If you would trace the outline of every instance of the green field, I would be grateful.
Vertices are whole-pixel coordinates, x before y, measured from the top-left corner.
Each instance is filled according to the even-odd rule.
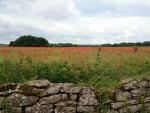
[[[27,82],[34,79],[47,79],[51,82],[71,82],[77,85],[83,85],[92,86],[98,91],[99,91],[114,87],[117,84],[123,79],[131,77],[138,77],[142,74],[150,72],[150,47],[108,47],[103,48],[93,47],[71,47],[66,48],[34,47],[0,47],[0,83],[4,83],[13,82],[18,83],[18,82],[22,83]]]
[[[121,80],[126,79],[131,77],[134,78],[140,78],[149,74],[150,74],[150,47],[104,47],[100,48],[96,47],[65,47],[67,48],[61,47],[4,47],[0,47],[0,84],[12,83],[26,83],[31,80],[46,79],[53,83],[74,83],[75,85],[86,86],[90,86],[94,87],[95,91],[96,97],[103,97],[103,101],[101,101],[97,109],[105,109],[105,103],[110,93],[111,96],[111,91],[118,85],[119,85]]]

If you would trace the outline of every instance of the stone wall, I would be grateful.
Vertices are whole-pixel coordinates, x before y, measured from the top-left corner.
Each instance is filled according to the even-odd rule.
[[[120,85],[114,90],[113,95],[109,96],[114,98],[112,99],[114,100],[109,100],[111,101],[107,103],[108,110],[107,108],[107,113],[150,113],[150,77],[146,77],[148,78],[133,80],[135,79],[130,78],[122,81]]]
[[[1,84],[0,87],[0,113],[83,113],[87,112],[92,113],[143,113],[149,113],[150,111],[150,77],[146,77],[148,78],[138,79],[134,79],[130,78],[122,81],[121,84],[116,87],[117,88],[112,91],[114,92],[109,93],[108,96],[104,95],[107,97],[107,102],[103,103],[103,108],[107,108],[105,110],[101,108],[100,109],[101,103],[99,100],[104,100],[102,95],[100,96],[96,93],[92,87],[87,87],[75,86],[71,83],[51,83],[47,80],[38,80],[30,81],[29,83],[25,84],[13,83],[5,84]],[[97,111],[94,108],[96,107]]]
[[[0,86],[0,113],[77,113],[92,112],[95,106],[98,104],[96,99],[95,98],[94,93],[94,89],[90,87],[85,87],[75,86],[71,83],[51,83],[47,80],[35,80],[25,84],[14,83],[4,84],[6,85],[2,84]]]

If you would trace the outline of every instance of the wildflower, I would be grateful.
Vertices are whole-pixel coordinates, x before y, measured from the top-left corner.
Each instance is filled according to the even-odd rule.
[[[141,59],[138,61],[142,62],[144,60]]]

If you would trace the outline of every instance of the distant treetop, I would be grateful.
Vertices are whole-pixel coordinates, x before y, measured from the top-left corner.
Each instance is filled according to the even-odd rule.
[[[17,39],[15,41],[11,41],[9,45],[10,46],[30,46],[34,47],[47,46],[49,45],[49,43],[46,39],[41,37],[37,37],[29,35],[28,36],[24,35],[25,36],[21,36]]]
[[[98,46],[105,47],[122,47],[137,46],[150,46],[150,41],[138,42],[134,43],[130,42],[125,42],[112,44],[106,43],[108,44],[82,44],[78,45],[78,44],[67,43],[63,43],[53,44],[48,42],[45,38],[32,36],[30,35],[23,35],[25,36],[20,36],[19,38],[14,41],[11,41],[9,45],[10,46],[14,46],[29,47],[41,47],[45,46],[48,47],[46,46],[53,47],[100,47]]]
[[[150,41],[145,41],[142,43],[143,42],[138,42],[134,43],[130,42],[126,43],[128,42],[117,43],[119,44],[114,43],[116,44],[112,44],[106,43],[108,44],[103,44],[100,46],[107,47],[124,47],[137,46],[150,46]]]

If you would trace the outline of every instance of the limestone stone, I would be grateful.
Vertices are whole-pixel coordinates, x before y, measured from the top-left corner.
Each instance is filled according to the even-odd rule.
[[[28,85],[36,87],[47,87],[51,84],[50,83],[48,80],[44,79],[42,80],[33,80],[28,83]]]
[[[55,94],[57,95],[52,95],[47,97],[43,97],[39,99],[39,103],[42,104],[50,104],[53,103],[51,104],[56,103],[68,101],[68,97],[67,94]]]
[[[16,106],[27,106],[32,105],[37,103],[38,99],[38,97],[34,96],[27,96],[20,94],[14,93],[8,97],[7,100],[9,105]]]
[[[130,90],[138,88],[138,83],[135,81],[130,82],[132,83],[124,84],[124,89],[126,90]]]
[[[13,113],[22,113],[22,108],[20,107],[12,107],[12,109],[10,109],[10,112]]]
[[[145,97],[144,102],[150,102],[150,97]]]
[[[72,106],[76,106],[77,104],[77,102],[73,101],[69,101],[65,102],[61,102],[54,105],[57,107],[61,107]]]
[[[80,106],[85,105],[98,105],[98,103],[96,99],[95,100],[94,95],[88,94],[84,94],[80,95],[80,96],[78,105],[82,105]]]
[[[122,91],[116,94],[116,99],[117,101],[121,101],[130,100],[131,98],[131,94],[128,92],[122,92]]]
[[[149,76],[144,79],[150,82],[150,76]]]
[[[62,83],[63,85],[63,87],[71,87],[75,85],[72,83]]]
[[[137,105],[133,105],[131,106],[127,106],[128,111],[132,113],[134,113],[138,111],[139,110],[139,106]]]
[[[56,107],[54,111],[56,112],[54,113],[76,113],[76,107],[72,106],[68,107]]]
[[[140,102],[139,99],[132,99],[127,102],[129,105],[135,105],[139,103]]]
[[[69,100],[72,101],[77,101],[77,99],[78,95],[76,94],[71,94],[73,93],[69,94]]]
[[[82,89],[81,93],[84,94],[94,94],[94,89],[91,87],[82,87]]]
[[[112,103],[110,104],[113,109],[118,109],[123,107],[124,103],[122,102],[114,102],[116,103]]]
[[[94,110],[93,106],[77,106],[77,112],[85,113],[86,112],[92,112]]]
[[[126,108],[121,108],[120,110],[119,108],[119,113],[128,113],[128,109]],[[130,113],[130,112],[129,111],[129,113]]]
[[[25,110],[25,113],[53,113],[53,104],[49,104],[45,105],[36,104],[36,105],[29,107],[28,106]]]
[[[73,87],[75,85],[72,83],[50,83],[50,87],[57,86],[62,88],[63,87]]]
[[[133,78],[129,78],[129,79],[122,80],[122,82],[120,83],[126,84],[131,82],[135,80]]]
[[[119,112],[113,109],[108,109],[107,113],[119,113]],[[104,111],[100,112],[103,113],[103,112]]]
[[[133,97],[138,97],[142,96],[142,94],[141,90],[133,90],[130,92]]]
[[[61,92],[66,93],[77,93],[81,92],[81,87],[63,87],[61,91]]]
[[[51,87],[50,87],[44,91],[42,92],[40,96],[45,96],[53,94],[55,94],[61,91],[61,87],[57,86],[53,86]]]
[[[142,82],[144,80],[140,78],[136,79],[136,80],[138,84]]]
[[[149,82],[145,81],[141,81],[143,82],[139,83],[139,86],[140,88],[145,87],[143,88],[149,87]]]
[[[3,97],[0,97],[0,105],[1,105],[4,99]]]
[[[150,96],[150,88],[145,88],[145,94],[146,96]]]

